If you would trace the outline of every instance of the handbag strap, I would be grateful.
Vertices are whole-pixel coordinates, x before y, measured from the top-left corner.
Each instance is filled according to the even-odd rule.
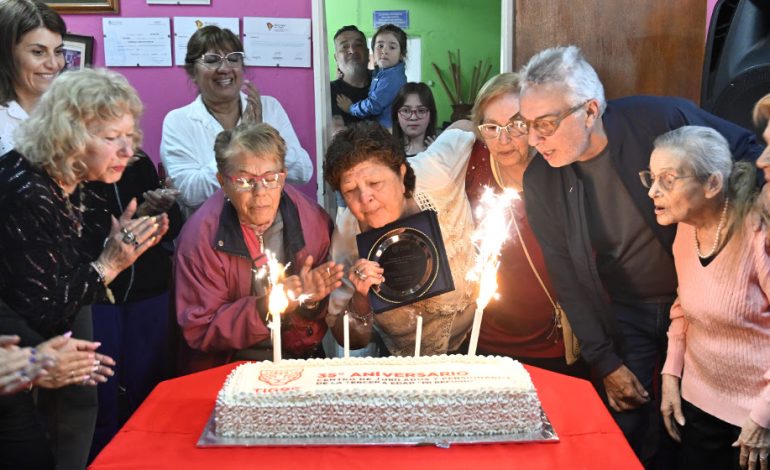
[[[552,297],[540,275],[533,262],[528,249],[527,248],[520,230],[516,218],[515,213],[513,213],[511,218],[512,220],[518,237],[525,255],[534,274],[549,300],[555,310],[558,308],[557,304]]]

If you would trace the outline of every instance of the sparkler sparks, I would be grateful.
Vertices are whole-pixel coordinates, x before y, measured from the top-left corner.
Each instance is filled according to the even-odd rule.
[[[496,194],[491,188],[487,187],[482,195],[476,208],[475,214],[478,221],[476,230],[472,233],[472,242],[477,252],[477,260],[475,266],[468,272],[466,279],[479,282],[479,292],[471,335],[469,350],[469,355],[475,355],[480,327],[484,309],[493,298],[497,300],[497,272],[500,262],[500,252],[503,244],[508,238],[512,215],[510,209],[512,201],[519,198],[518,192],[507,187],[501,194]]]

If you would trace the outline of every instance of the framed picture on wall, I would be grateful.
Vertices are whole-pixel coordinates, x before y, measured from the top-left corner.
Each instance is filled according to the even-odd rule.
[[[93,64],[93,48],[94,38],[90,36],[85,36],[70,34],[65,34],[63,40],[65,64],[65,70],[81,70]]]
[[[81,0],[77,1],[61,0],[49,0],[44,2],[60,13],[66,13],[70,14],[75,13],[115,13],[119,12],[119,0]]]

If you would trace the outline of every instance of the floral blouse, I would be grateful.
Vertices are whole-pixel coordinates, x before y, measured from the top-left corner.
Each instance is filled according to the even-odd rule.
[[[89,191],[80,187],[68,197],[46,172],[33,167],[24,156],[14,150],[0,157],[0,251],[0,297],[32,328],[45,337],[67,332],[80,308],[104,298],[105,288],[98,274],[90,264],[102,250],[102,244],[96,240],[103,240],[109,228],[84,223],[89,207],[102,207],[94,210],[105,210],[105,206]]]

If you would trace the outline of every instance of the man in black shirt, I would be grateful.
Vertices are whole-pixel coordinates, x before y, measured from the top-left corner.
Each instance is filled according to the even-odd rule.
[[[342,111],[337,104],[336,96],[343,93],[354,102],[361,101],[367,97],[371,80],[371,72],[368,68],[369,54],[365,36],[355,25],[341,27],[334,35],[335,59],[339,78],[331,82],[331,107],[335,131],[352,123],[362,120]]]

